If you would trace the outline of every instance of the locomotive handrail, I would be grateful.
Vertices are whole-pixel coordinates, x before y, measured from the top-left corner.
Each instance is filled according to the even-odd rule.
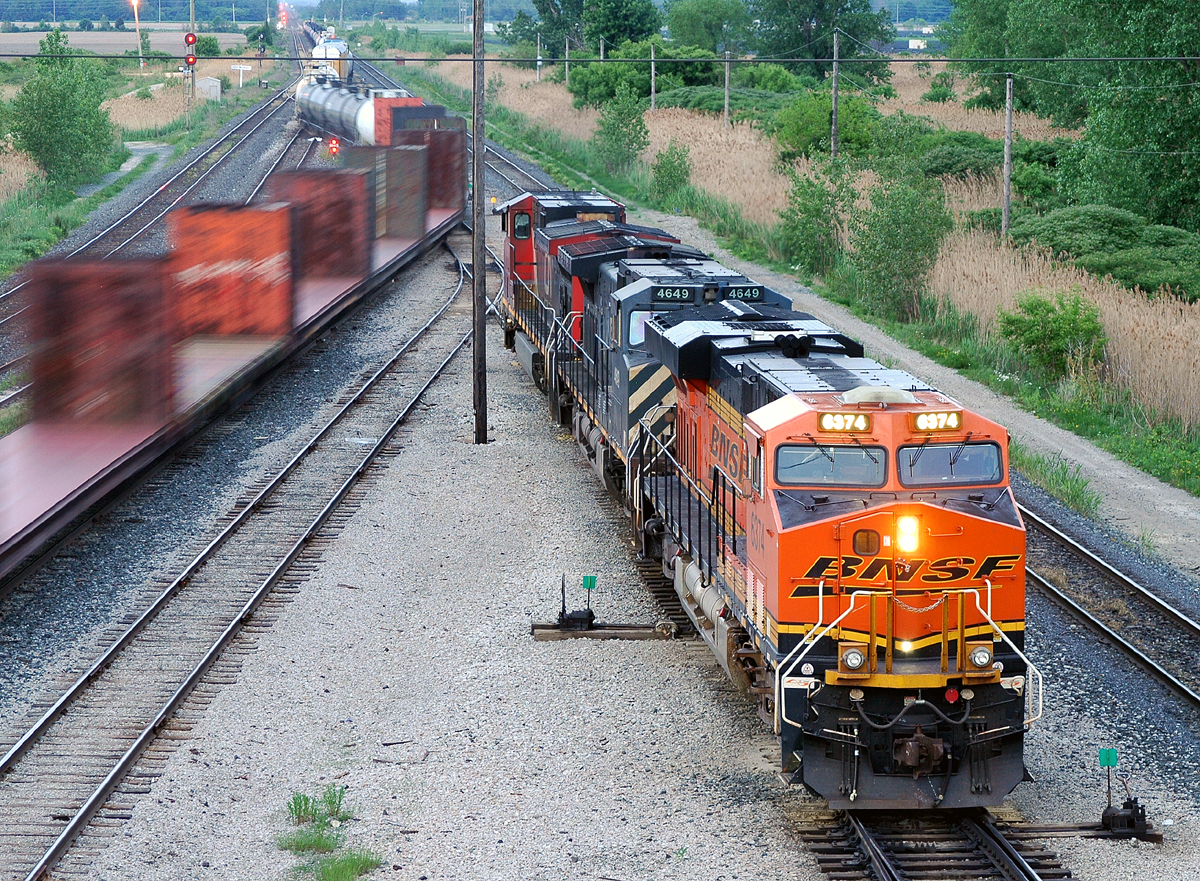
[[[1044,708],[1043,699],[1043,678],[1041,672],[1015,644],[1011,639],[995,622],[989,613],[991,604],[989,591],[989,611],[985,611],[981,606],[979,590],[972,588],[962,592],[974,595],[977,609],[994,631],[1011,650],[1018,655],[1026,665],[1027,677],[1026,701],[1028,705],[1028,712],[1033,713],[1023,721],[1026,726],[1031,725],[1042,717]],[[1032,710],[1035,702],[1033,681],[1037,680],[1036,711]]]
[[[781,733],[781,721],[799,727],[799,723],[788,717],[782,692],[788,687],[783,684],[783,678],[791,676],[795,668],[814,646],[854,610],[858,596],[875,596],[871,591],[856,591],[852,593],[850,606],[819,632],[824,610],[823,579],[818,587],[818,621],[784,659],[776,666],[775,679],[778,712],[775,721],[775,734]],[[1003,642],[1026,664],[1027,686],[1026,692],[1027,714],[1023,725],[1028,726],[1039,720],[1044,713],[1044,684],[1041,672],[1016,645],[991,617],[991,583],[988,579],[988,611],[983,608],[979,589],[972,588],[958,592],[960,604],[964,595],[969,594],[973,596],[977,610]]]
[[[795,648],[775,668],[775,690],[777,697],[776,704],[779,710],[775,720],[775,734],[781,734],[781,720],[799,728],[803,724],[787,717],[786,702],[782,697],[781,688],[787,688],[782,685],[784,665],[789,665],[786,674],[790,676],[795,667],[817,643],[851,613],[855,608],[857,598],[861,596],[874,596],[871,591],[854,591],[851,595],[851,602],[848,608],[844,611],[818,634],[809,641],[808,637],[816,631],[817,624]],[[793,660],[793,655],[802,648],[805,650]],[[823,594],[820,604],[823,613]]]

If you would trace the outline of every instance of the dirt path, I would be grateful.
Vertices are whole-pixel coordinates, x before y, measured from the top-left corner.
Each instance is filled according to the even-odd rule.
[[[1186,572],[1200,572],[1200,500],[1127,465],[1083,439],[1018,408],[1013,402],[902,345],[840,306],[821,299],[793,279],[740,259],[719,246],[714,236],[691,218],[645,210],[635,212],[632,221],[666,229],[690,244],[694,244],[724,263],[783,293],[792,294],[796,309],[810,313],[863,342],[869,356],[918,375],[971,409],[975,409],[1007,427],[1011,434],[1030,450],[1047,455],[1060,455],[1068,462],[1077,465],[1103,499],[1098,518],[1132,542],[1148,545],[1175,567]]]

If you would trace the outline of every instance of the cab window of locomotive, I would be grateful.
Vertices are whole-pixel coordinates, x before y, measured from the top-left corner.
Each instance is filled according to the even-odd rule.
[[[994,443],[961,443],[929,443],[922,445],[900,447],[898,452],[897,465],[900,483],[905,486],[915,487],[995,484],[1003,479],[1003,465],[999,446]]]
[[[645,337],[645,326],[648,321],[654,317],[657,313],[646,310],[636,310],[631,313],[630,318],[629,347],[634,348],[639,347],[644,343]]]
[[[752,488],[756,496],[761,496],[763,479],[763,460],[762,443],[761,439],[753,438],[753,450],[750,465]]]
[[[885,448],[870,446],[853,446],[807,443],[782,445],[777,448],[775,458],[775,476],[778,483],[789,486],[850,487],[879,487],[886,481],[887,455]]]
[[[525,212],[519,212],[514,216],[513,225],[513,236],[517,239],[529,239],[531,232],[531,218],[529,213]]]

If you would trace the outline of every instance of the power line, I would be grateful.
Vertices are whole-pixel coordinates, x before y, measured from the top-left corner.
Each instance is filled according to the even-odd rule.
[[[1092,84],[1074,83],[1050,80],[1013,72],[1013,77],[1029,81],[1059,86],[1083,89],[1114,91],[1146,91],[1181,88],[1190,88],[1200,86],[1200,82],[1138,86],[1129,86],[1110,84]],[[1005,73],[985,73],[977,75],[1002,77],[1009,75]]]

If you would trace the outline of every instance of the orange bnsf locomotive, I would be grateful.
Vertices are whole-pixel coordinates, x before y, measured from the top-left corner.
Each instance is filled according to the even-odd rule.
[[[607,241],[560,248],[544,276],[534,270],[517,282],[518,260],[506,265],[506,311],[528,300],[542,305],[544,330],[522,343],[532,311],[506,315],[513,343],[543,356],[540,385],[549,392],[552,415],[575,428],[576,437],[600,474],[626,499],[644,553],[660,558],[697,630],[734,681],[758,697],[761,712],[780,739],[782,768],[838,809],[959,808],[998,804],[1023,778],[1022,738],[1041,709],[1041,677],[1024,656],[1024,529],[1008,484],[1007,432],[911,376],[863,357],[862,346],[810,315],[794,312],[782,297],[679,245],[657,254]],[[677,299],[654,298],[668,278],[687,279],[690,271],[700,280]],[[669,380],[629,392],[633,373]],[[509,259],[519,255],[509,217]],[[529,252],[531,268],[539,265],[537,240]]]

